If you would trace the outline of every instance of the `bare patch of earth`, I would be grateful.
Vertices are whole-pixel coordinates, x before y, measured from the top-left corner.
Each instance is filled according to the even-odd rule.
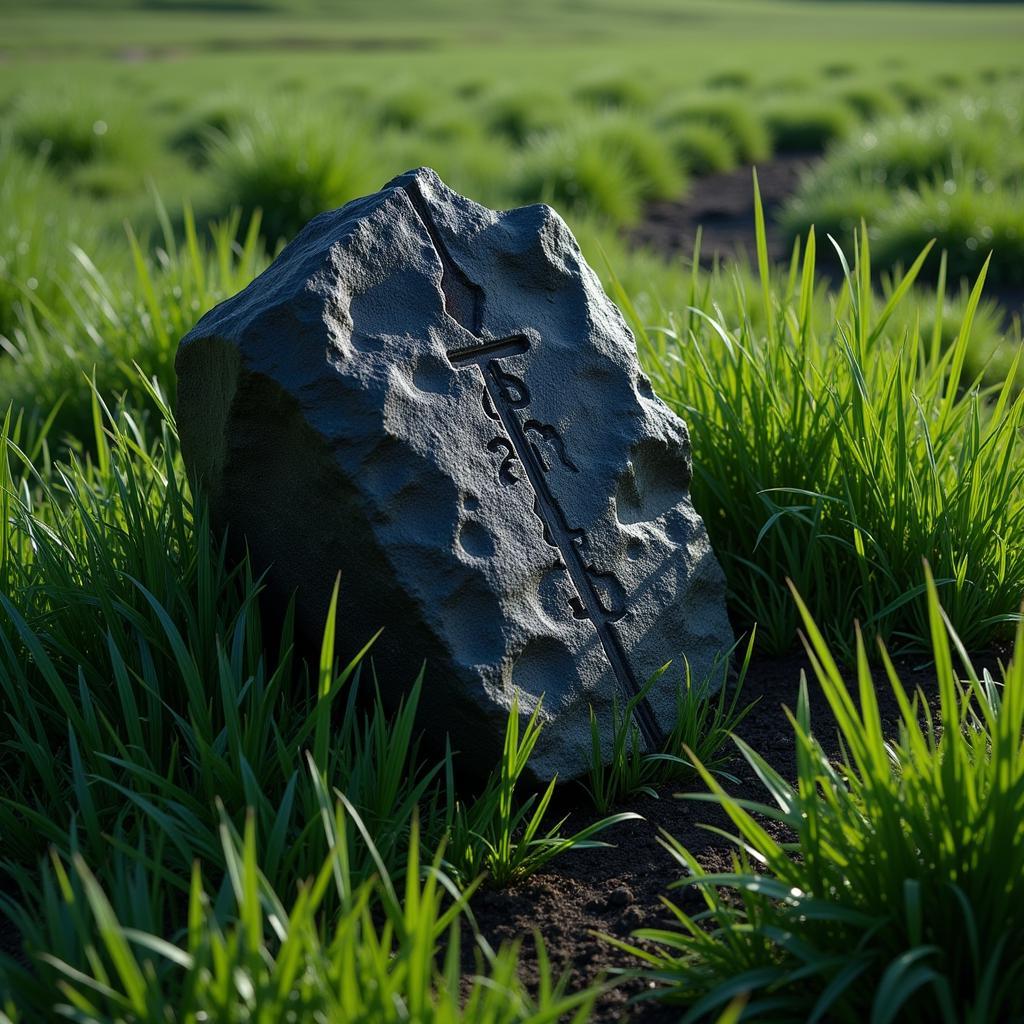
[[[504,890],[478,892],[471,906],[481,932],[494,945],[506,940],[523,939],[523,978],[530,986],[538,980],[532,933],[540,933],[555,970],[567,971],[573,988],[621,970],[642,966],[601,937],[608,934],[626,940],[636,928],[679,927],[661,901],[665,895],[690,915],[706,908],[698,891],[691,887],[667,888],[684,873],[659,839],[662,830],[680,841],[708,871],[730,871],[732,846],[704,826],[732,827],[723,812],[713,803],[679,798],[677,790],[703,792],[703,784],[698,780],[662,791],[657,799],[645,796],[631,800],[621,808],[638,812],[645,820],[624,822],[602,835],[614,848],[569,852],[523,884]],[[808,676],[812,727],[829,754],[839,758],[835,721],[803,654],[761,660],[752,666],[744,688],[744,697],[758,702],[737,732],[788,780],[796,776],[793,732],[784,709],[795,709],[801,672]],[[633,979],[616,986],[600,1000],[593,1021],[604,1024],[621,1021],[661,1024],[679,1020],[680,1008],[641,999],[646,983]],[[740,782],[725,787],[736,796],[769,804],[771,799],[746,762],[738,755],[727,768]],[[937,685],[931,669],[906,662],[899,665],[902,682],[911,691],[919,687],[933,709],[937,704]],[[594,818],[581,788],[570,785],[562,791],[562,812],[571,814],[565,827],[572,832]],[[876,691],[887,735],[896,736],[899,711],[888,683],[878,671]],[[976,663],[996,669],[995,654]],[[780,828],[776,823],[764,822],[769,831]]]
[[[698,227],[701,231],[701,261],[708,264],[716,257],[756,260],[754,193],[751,166],[746,166],[733,171],[716,173],[696,179],[686,197],[678,200],[662,200],[648,206],[643,221],[628,232],[627,239],[633,245],[652,249],[673,257],[693,255]],[[777,261],[789,257],[790,245],[775,221],[775,215],[796,189],[802,176],[818,158],[810,153],[775,158],[757,166],[759,189],[765,212],[769,259]]]

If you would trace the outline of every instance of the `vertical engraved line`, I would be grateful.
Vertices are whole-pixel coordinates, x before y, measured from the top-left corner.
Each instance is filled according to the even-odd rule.
[[[481,288],[469,278],[451,256],[432,219],[427,203],[417,183],[413,182],[403,188],[408,197],[418,218],[426,231],[442,265],[442,294],[445,300],[445,310],[453,319],[471,333],[479,337],[481,332],[483,299]],[[468,304],[468,310],[459,308]]]
[[[492,350],[477,363],[494,406],[538,500],[542,516],[563,559],[573,585],[584,605],[588,615],[595,628],[614,676],[631,698],[639,695],[642,689],[627,659],[616,630],[605,613],[570,534],[569,526],[551,492],[543,472],[537,464],[531,446],[515,413],[507,408],[503,400],[496,367],[497,358]],[[637,703],[634,713],[643,738],[649,749],[657,748],[661,737],[661,732],[646,697]]]

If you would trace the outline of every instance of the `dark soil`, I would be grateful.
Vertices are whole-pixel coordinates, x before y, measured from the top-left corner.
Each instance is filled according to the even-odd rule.
[[[752,167],[745,166],[732,171],[716,173],[696,179],[687,195],[681,199],[657,201],[647,206],[642,223],[625,231],[626,241],[633,247],[650,249],[673,259],[692,257],[698,229],[701,233],[700,263],[709,267],[717,260],[737,258],[756,264],[755,218]],[[792,241],[775,221],[785,203],[795,192],[802,176],[822,158],[816,152],[775,157],[757,166],[759,188],[765,215],[768,256],[773,263],[788,261],[792,251]],[[1005,312],[1005,328],[1011,331],[1014,317],[1024,318],[1024,286],[990,283],[985,286],[985,296],[998,302]],[[828,278],[835,287],[843,281],[841,264],[831,245],[818,245],[816,268],[818,276]],[[955,294],[957,284],[953,282],[948,294]]]
[[[739,257],[756,261],[754,198],[751,166],[732,171],[712,174],[695,180],[687,196],[679,200],[663,200],[648,206],[642,223],[628,232],[627,239],[634,246],[650,248],[670,256],[692,257],[698,227],[702,229],[701,262],[707,264],[715,258]],[[758,184],[765,215],[769,258],[774,262],[788,258],[791,247],[775,222],[775,214],[796,189],[801,176],[819,158],[812,153],[777,157],[757,166]]]
[[[615,847],[571,852],[553,862],[550,869],[511,889],[478,892],[471,905],[482,934],[493,944],[522,937],[524,977],[528,984],[536,981],[536,961],[530,936],[535,930],[542,936],[555,971],[569,971],[573,988],[619,969],[642,966],[593,933],[606,933],[626,940],[634,929],[672,925],[672,919],[660,901],[666,895],[689,914],[705,908],[699,893],[692,888],[667,889],[683,872],[658,840],[660,829],[681,841],[707,870],[729,870],[731,849],[727,842],[700,825],[728,826],[728,819],[714,804],[677,798],[674,787],[661,792],[659,800],[641,796],[623,807],[640,813],[645,821],[628,821],[601,835]],[[795,709],[801,671],[807,673],[813,731],[830,753],[839,754],[834,719],[803,654],[764,660],[752,665],[743,690],[746,699],[759,701],[737,732],[780,773],[791,780],[795,773],[793,733],[783,708]],[[646,1001],[632,1003],[645,984],[634,979],[615,987],[600,1000],[594,1020],[606,1024],[624,1020],[653,1024],[679,1020],[679,1008]],[[728,769],[741,783],[726,786],[734,795],[769,803],[770,798],[744,760],[737,756]],[[934,676],[927,668],[904,663],[897,667],[908,691],[920,687],[931,703],[937,700]],[[889,735],[895,735],[898,709],[887,682],[876,672],[880,710]],[[594,816],[577,810],[566,824],[569,831],[579,828]],[[586,803],[586,795],[569,787],[562,799],[576,798],[577,808]],[[702,792],[699,779],[681,788]],[[996,668],[996,657],[978,661]]]

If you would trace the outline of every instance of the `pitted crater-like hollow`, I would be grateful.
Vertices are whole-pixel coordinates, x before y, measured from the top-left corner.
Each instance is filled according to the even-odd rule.
[[[490,533],[478,520],[470,519],[461,524],[458,535],[458,543],[465,552],[473,557],[485,559],[493,556],[495,549],[494,541]]]
[[[537,698],[543,697],[545,707],[552,712],[573,691],[577,674],[576,661],[571,651],[559,640],[552,636],[539,636],[529,641],[513,665],[511,677],[514,686],[525,693]]]
[[[644,439],[633,446],[627,467],[617,481],[615,499],[616,517],[623,526],[654,521],[673,508],[687,497],[691,476],[690,464],[685,451],[681,446],[673,446],[660,439]]]

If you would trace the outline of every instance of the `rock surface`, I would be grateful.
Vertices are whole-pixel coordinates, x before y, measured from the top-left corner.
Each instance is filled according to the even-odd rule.
[[[497,213],[454,193],[429,169],[399,176],[377,193],[314,218],[249,287],[206,314],[183,340],[177,357],[179,430],[185,463],[209,496],[214,522],[245,542],[279,595],[297,591],[298,623],[310,640],[318,640],[336,573],[343,576],[338,618],[340,651],[353,653],[384,626],[372,653],[385,698],[396,701],[426,663],[420,716],[428,732],[449,733],[464,762],[490,768],[499,752],[514,691],[525,716],[542,700],[543,729],[531,767],[536,778],[579,776],[590,760],[589,706],[603,723],[663,664],[673,662],[634,713],[648,746],[671,728],[685,656],[697,681],[732,643],[722,574],[688,494],[691,449],[685,425],[655,395],[638,365],[633,338],[558,214],[543,204]]]

